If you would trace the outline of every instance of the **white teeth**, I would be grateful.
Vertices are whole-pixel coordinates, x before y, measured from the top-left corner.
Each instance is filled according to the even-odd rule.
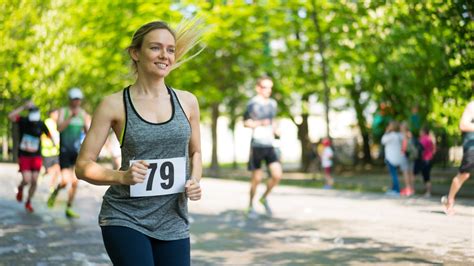
[[[165,69],[166,68],[166,64],[160,63],[158,63],[157,66],[162,69]]]

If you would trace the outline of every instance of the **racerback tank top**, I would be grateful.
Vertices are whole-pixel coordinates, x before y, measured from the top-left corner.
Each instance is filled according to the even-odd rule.
[[[99,226],[122,226],[129,227],[153,238],[163,240],[177,240],[189,237],[189,227],[187,205],[187,199],[184,192],[175,194],[167,195],[140,197],[130,197],[130,185],[112,185],[105,193],[99,217]],[[188,150],[191,131],[191,126],[173,89],[167,87],[172,106],[171,118],[167,121],[160,123],[152,123],[145,120],[140,116],[134,107],[131,98],[129,85],[123,92],[126,120],[121,149],[122,157],[121,170],[127,170],[131,160],[148,160],[185,157],[186,180],[188,180],[190,171]]]

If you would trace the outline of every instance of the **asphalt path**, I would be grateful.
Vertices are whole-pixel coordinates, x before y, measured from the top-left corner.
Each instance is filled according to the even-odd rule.
[[[456,207],[456,215],[449,217],[444,215],[438,198],[413,197],[409,198],[395,198],[376,193],[362,193],[346,191],[299,188],[279,185],[268,198],[274,212],[272,218],[265,215],[263,207],[256,202],[257,217],[247,218],[243,211],[248,203],[249,184],[245,182],[204,178],[202,182],[203,200],[189,203],[191,225],[192,265],[310,265],[321,264],[344,265],[415,265],[419,264],[474,265],[474,199],[458,199]],[[25,213],[23,205],[15,201],[15,188],[20,178],[16,164],[0,164],[0,265],[111,265],[103,245],[97,219],[105,187],[91,185],[81,181],[75,208],[82,217],[73,220],[65,218],[66,193],[60,194],[54,208],[48,209],[46,205],[49,181],[46,177],[42,179],[33,203],[34,214]],[[258,187],[258,195],[263,194],[264,185]]]

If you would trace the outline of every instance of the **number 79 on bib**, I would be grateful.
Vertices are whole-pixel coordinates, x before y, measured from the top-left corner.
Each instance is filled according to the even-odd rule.
[[[185,157],[176,157],[178,158],[173,158],[150,160],[142,160],[149,164],[148,170],[144,182],[133,185],[130,186],[130,197],[139,197],[156,196],[173,194],[177,193],[181,193],[185,191],[186,173],[186,162]],[[130,165],[136,162],[141,160],[131,160]]]

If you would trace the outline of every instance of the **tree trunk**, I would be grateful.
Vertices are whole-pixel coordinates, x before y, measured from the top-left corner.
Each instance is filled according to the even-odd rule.
[[[365,126],[366,125],[363,125],[359,124],[359,128],[360,128],[363,141],[363,162],[366,163],[372,163],[372,159],[371,155],[370,146],[369,132]],[[364,132],[362,132],[362,128],[365,128]]]
[[[232,129],[233,143],[233,161],[232,165],[233,169],[237,169],[238,168],[237,159],[237,136],[235,134],[235,121],[234,123],[230,123],[232,124],[231,129]]]
[[[350,88],[350,96],[356,113],[357,121],[358,126],[363,140],[363,163],[371,163],[372,161],[370,152],[370,148],[369,131],[366,125],[367,124],[364,114],[363,116],[364,106],[360,102],[360,90],[356,87],[361,86],[356,84],[355,87]]]
[[[309,121],[308,123],[309,115],[309,94],[304,94],[301,99],[302,109],[302,120],[301,124],[297,124],[298,132],[298,138],[301,143],[301,171],[308,172],[311,161],[311,143],[309,137]]]
[[[217,103],[213,103],[211,107],[212,111],[211,115],[212,119],[211,125],[212,143],[212,149],[211,164],[210,168],[213,175],[217,175],[217,174],[219,167],[217,152],[217,123],[219,115],[219,104]]]
[[[2,137],[2,160],[7,161],[9,156],[8,145],[8,135],[6,134],[5,133]]]
[[[322,33],[318,19],[318,14],[316,10],[316,4],[314,0],[312,0],[312,4],[313,8],[311,14],[312,19],[317,33],[317,41],[322,61],[321,60],[322,68],[322,76],[324,88],[324,103],[325,109],[326,131],[326,136],[330,139],[330,132],[329,113],[330,105],[329,107],[330,98],[329,100],[330,94],[329,88],[327,82],[328,77],[327,68],[327,63],[325,57],[325,44],[323,38]]]
[[[308,120],[309,116],[307,113],[302,115],[302,123],[299,125],[297,125],[298,131],[298,137],[301,142],[301,170],[304,172],[308,172],[310,163],[311,161],[311,143],[309,139],[309,133]]]

